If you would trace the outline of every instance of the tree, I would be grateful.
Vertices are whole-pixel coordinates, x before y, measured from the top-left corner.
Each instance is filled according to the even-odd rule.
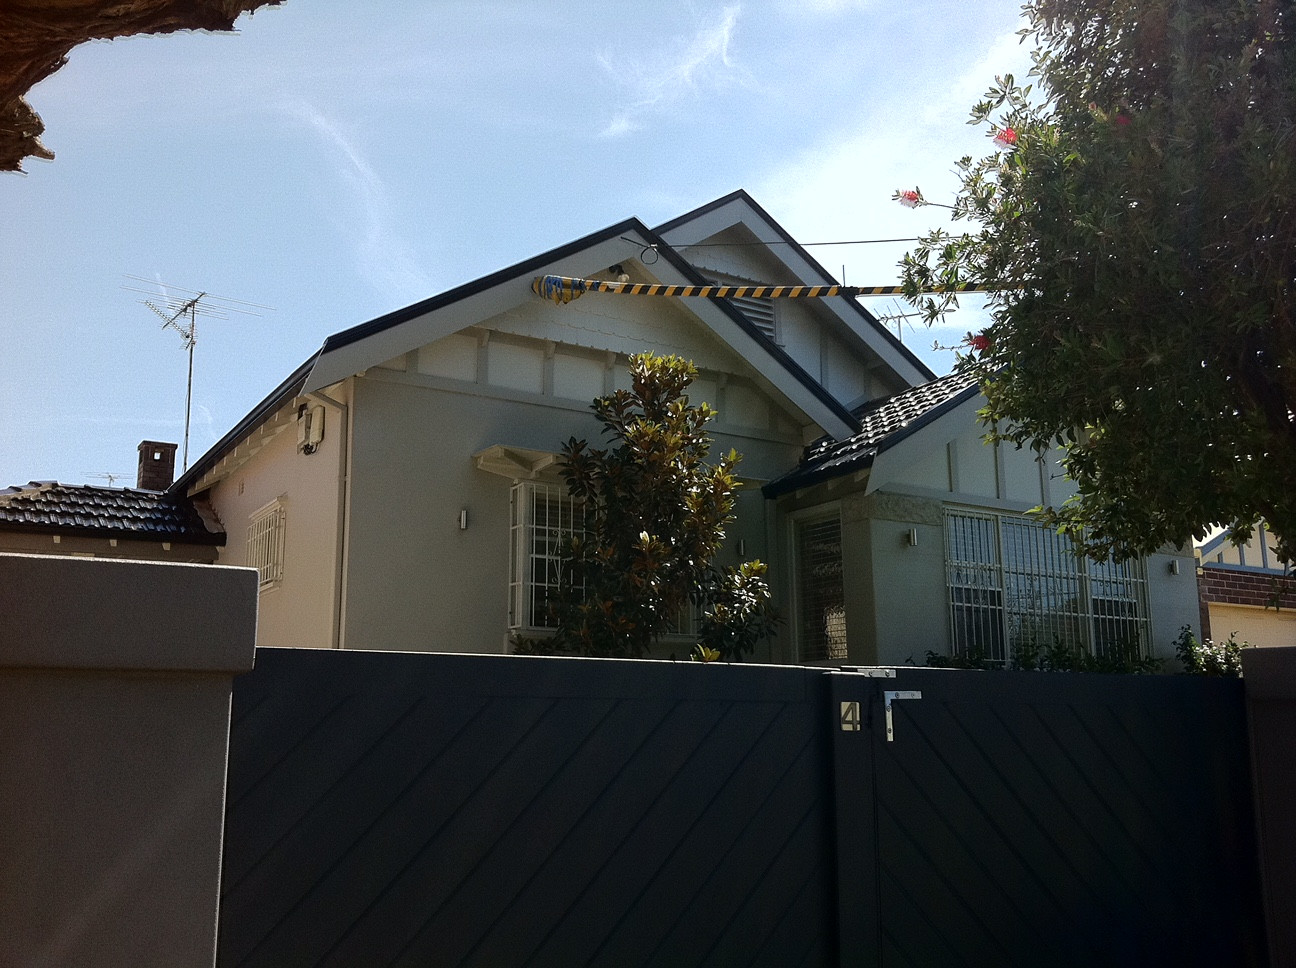
[[[561,586],[551,609],[557,625],[553,638],[525,643],[524,650],[612,657],[643,657],[660,636],[675,629],[696,608],[700,613],[698,654],[733,660],[751,652],[756,642],[773,634],[776,620],[765,580],[765,565],[757,560],[722,569],[714,563],[734,513],[739,456],[733,449],[714,464],[706,463],[712,444],[704,429],[717,413],[705,403],[692,405],[685,391],[696,376],[695,366],[681,358],[644,353],[631,358],[632,387],[595,400],[591,406],[614,446],[597,450],[572,437],[563,448],[560,464],[571,496],[583,507],[583,531],[568,538],[563,549]]]
[[[972,283],[992,287],[989,326],[969,339],[958,366],[984,381],[991,437],[1042,450],[1059,444],[1078,496],[1045,516],[1095,555],[1129,556],[1202,535],[1211,523],[1236,524],[1243,535],[1262,517],[1289,542],[1296,539],[1296,324],[1292,314],[1296,271],[1296,13],[1278,0],[1031,0],[1024,9],[1035,41],[1033,87],[1002,78],[973,110],[972,123],[988,125],[999,149],[981,160],[961,159],[954,217],[973,223],[966,235],[932,231],[902,263],[907,294],[932,322],[956,302],[953,295],[920,298],[921,290]]]

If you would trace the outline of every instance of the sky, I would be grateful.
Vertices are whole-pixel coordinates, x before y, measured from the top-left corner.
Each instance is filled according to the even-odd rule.
[[[187,365],[183,339],[143,303],[207,292],[207,305],[244,311],[198,317],[189,457],[192,463],[322,344],[326,337],[633,216],[653,226],[742,187],[802,244],[911,237],[945,223],[942,208],[907,209],[890,200],[895,189],[917,187],[934,202],[954,195],[956,159],[992,150],[985,129],[966,124],[970,108],[999,73],[1025,75],[1030,58],[1018,38],[1019,0],[666,0],[619,9],[583,1],[288,0],[240,18],[233,33],[193,32],[88,43],[73,50],[66,66],[29,92],[55,161],[27,160],[25,174],[0,173],[0,314],[6,337],[0,359],[0,488],[36,480],[134,486],[139,441],[183,439]],[[907,243],[809,246],[828,270],[853,285],[894,285]],[[939,375],[952,367],[952,347],[982,320],[973,297],[943,328],[905,326],[902,339]],[[867,301],[877,315],[904,310],[895,299]]]

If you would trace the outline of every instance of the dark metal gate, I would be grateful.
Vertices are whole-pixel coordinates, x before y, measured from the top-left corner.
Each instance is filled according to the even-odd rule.
[[[235,683],[219,953],[221,966],[516,965],[1262,965],[1264,961],[1241,684],[1196,679],[910,670],[866,673],[812,669],[476,656],[260,650],[255,671]],[[886,736],[886,695],[891,694],[893,740]]]
[[[1265,963],[1241,682],[1164,676],[1148,677],[900,669],[892,679],[845,674],[832,678],[838,720],[835,755],[843,964],[884,966],[1249,965]],[[887,736],[888,696],[893,730]]]
[[[255,672],[235,683],[219,959],[221,966],[555,965],[836,965],[824,676],[815,670],[507,657],[259,650]]]

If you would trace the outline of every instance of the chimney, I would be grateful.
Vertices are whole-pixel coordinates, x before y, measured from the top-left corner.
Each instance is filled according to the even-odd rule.
[[[174,443],[157,442],[145,440],[138,445],[139,459],[136,489],[155,491],[163,491],[170,486],[174,479],[175,456],[178,445]]]

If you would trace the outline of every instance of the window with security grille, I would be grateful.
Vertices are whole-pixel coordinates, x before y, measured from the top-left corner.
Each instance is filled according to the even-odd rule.
[[[953,654],[978,655],[991,662],[1006,663],[1016,651],[1026,647],[1040,649],[1058,646],[1083,649],[1101,657],[1116,648],[1146,655],[1149,636],[1146,599],[1146,569],[1142,560],[1096,562],[1073,553],[1069,539],[1032,520],[1015,516],[945,509],[946,572]]]
[[[286,516],[285,507],[278,499],[255,511],[247,531],[247,564],[257,570],[260,590],[277,586],[283,578]]]
[[[511,629],[550,629],[556,626],[548,611],[561,582],[561,552],[564,541],[581,532],[580,505],[571,498],[564,485],[539,482],[518,482],[511,490],[511,533],[510,604],[509,625]]]
[[[801,661],[842,661],[847,658],[846,629],[840,518],[834,517],[796,523],[796,536],[798,603],[798,641]]]
[[[776,343],[780,342],[776,301],[770,298],[738,297],[727,300],[743,313],[763,334]],[[742,286],[765,285],[758,282],[720,273],[710,272],[714,285]]]

